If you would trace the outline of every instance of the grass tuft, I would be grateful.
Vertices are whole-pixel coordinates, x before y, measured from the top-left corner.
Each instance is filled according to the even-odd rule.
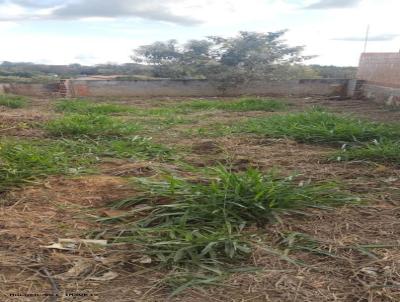
[[[267,111],[271,112],[276,111],[282,111],[286,109],[287,105],[285,102],[281,101],[267,99],[251,98],[242,98],[238,100],[229,101],[209,100],[203,100],[193,101],[185,103],[179,104],[177,108],[184,109],[191,111],[196,110],[219,110],[239,112],[254,111]]]
[[[26,98],[22,96],[20,96],[5,94],[7,95],[0,95],[0,106],[4,106],[15,109],[18,108],[22,108],[26,106],[27,102]]]
[[[42,178],[48,175],[61,174],[76,174],[82,172],[87,172],[89,167],[94,164],[100,162],[102,158],[109,157],[131,159],[157,159],[162,160],[171,158],[172,151],[162,145],[153,143],[150,138],[136,136],[132,138],[106,139],[85,139],[69,140],[65,139],[53,141],[49,140],[45,141],[27,141],[5,140],[0,142],[0,191],[3,191],[11,187]]]
[[[374,140],[389,139],[400,139],[400,125],[396,124],[388,124],[369,122],[361,120],[348,116],[339,115],[319,110],[312,110],[302,113],[297,113],[282,115],[278,115],[265,118],[258,118],[249,120],[245,125],[241,126],[239,131],[254,133],[274,137],[287,137],[300,142],[313,143],[342,144],[356,142],[369,142]]]
[[[228,268],[240,265],[237,261],[246,259],[251,251],[252,245],[248,228],[254,226],[262,226],[276,218],[278,214],[307,207],[323,207],[343,204],[355,200],[339,191],[337,186],[333,184],[310,185],[297,182],[294,177],[282,178],[273,173],[263,174],[256,170],[249,170],[243,173],[233,173],[225,168],[221,167],[214,171],[214,180],[207,183],[201,182],[191,182],[171,176],[160,182],[141,180],[143,194],[114,204],[115,208],[130,208],[123,217],[99,218],[105,223],[117,223],[113,230],[115,242],[128,242],[133,244],[140,255],[147,255],[155,262],[170,268],[180,268],[192,272],[202,270],[218,275]]]
[[[77,172],[92,161],[88,155],[82,152],[72,152],[71,147],[58,142],[20,141],[7,140],[0,143],[0,191],[4,191],[10,187],[35,180],[44,176],[54,174],[70,174],[72,171]]]
[[[340,161],[361,160],[367,160],[375,162],[390,163],[400,164],[400,141],[384,140],[380,141],[375,141],[371,143],[364,144],[360,146],[349,146],[348,148],[344,148],[339,152],[335,154],[332,158]]]
[[[103,115],[117,113],[121,113],[134,112],[137,110],[133,107],[125,106],[116,104],[102,103],[96,103],[85,100],[60,100],[55,106],[56,111],[61,112],[71,113],[86,114],[98,114]]]
[[[93,114],[82,115],[78,114],[71,114],[64,117],[49,122],[45,125],[45,129],[51,134],[55,136],[68,137],[68,136],[77,137],[81,136],[96,137],[125,136],[137,132],[140,128],[139,124],[131,123],[127,123],[115,118],[103,115]]]

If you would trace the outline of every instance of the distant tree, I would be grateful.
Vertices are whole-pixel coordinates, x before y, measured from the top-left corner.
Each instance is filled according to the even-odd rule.
[[[312,57],[302,55],[303,46],[289,47],[282,38],[286,31],[262,33],[242,31],[236,37],[226,38],[218,36],[211,36],[203,40],[192,40],[183,45],[179,45],[175,39],[165,42],[156,42],[152,44],[142,46],[136,49],[132,58],[135,62],[147,64],[155,68],[155,76],[180,78],[185,77],[207,78],[211,80],[222,90],[253,80],[287,78],[288,74],[281,70],[288,70],[290,66],[296,65]]]
[[[155,76],[162,77],[179,77],[177,66],[181,53],[177,46],[178,42],[175,40],[170,40],[166,42],[156,42],[150,45],[141,46],[135,50],[135,55],[131,57],[134,62],[142,64],[144,63],[150,65],[154,67],[154,72]]]
[[[356,67],[347,67],[335,66],[329,65],[331,66],[315,65],[310,65],[310,66],[320,77],[325,78],[331,78],[348,79],[352,79],[356,78],[356,76],[358,68]]]

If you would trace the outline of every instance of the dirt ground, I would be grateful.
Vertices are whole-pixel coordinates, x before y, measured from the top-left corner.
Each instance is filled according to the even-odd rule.
[[[234,123],[247,117],[270,115],[262,112],[220,112],[222,114],[194,113],[189,117],[197,121],[189,125],[175,125],[167,130],[151,133],[154,141],[191,151],[184,159],[194,166],[203,167],[226,161],[239,171],[254,166],[264,171],[275,167],[285,174],[299,173],[306,180],[333,180],[342,182],[348,190],[361,197],[364,201],[361,205],[341,207],[334,210],[311,210],[308,216],[292,214],[258,232],[261,240],[248,265],[260,268],[254,272],[233,274],[221,284],[190,289],[178,296],[170,298],[168,289],[161,286],[159,281],[166,274],[145,261],[139,261],[131,256],[136,252],[120,246],[110,247],[96,247],[82,243],[71,251],[46,248],[61,238],[83,239],[92,230],[100,227],[93,217],[100,216],[111,217],[116,214],[106,206],[111,202],[132,196],[137,191],[128,178],[135,176],[152,176],[160,168],[179,171],[173,164],[145,161],[137,162],[118,160],[101,163],[97,174],[72,177],[52,176],[33,184],[14,189],[0,195],[0,301],[113,301],[117,302],[130,301],[234,301],[317,302],[321,301],[368,302],[400,301],[400,172],[399,167],[364,162],[333,163],[326,160],[327,154],[333,150],[329,147],[301,144],[285,139],[269,139],[246,135],[211,137],[190,136],[186,129],[206,126],[213,123]],[[0,109],[0,135],[37,138],[46,136],[41,130],[34,127],[35,123],[51,119],[55,114],[51,109],[51,100],[34,100],[28,109]],[[347,100],[339,101],[308,98],[287,100],[294,105],[290,110],[297,111],[309,106],[321,105],[339,113],[349,113],[374,121],[400,121],[400,112],[377,104],[359,100]],[[334,257],[302,250],[290,251],[288,255],[304,264],[291,263],[266,248],[267,244],[277,246],[284,234],[291,232],[311,234],[328,252],[335,252]],[[126,99],[120,103],[146,107],[156,106],[161,102],[177,102],[173,100],[142,100]],[[56,294],[60,297],[44,297],[42,293]],[[374,249],[362,249],[363,245],[376,245]]]

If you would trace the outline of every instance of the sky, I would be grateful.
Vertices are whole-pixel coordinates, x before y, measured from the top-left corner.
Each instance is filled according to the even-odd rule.
[[[218,35],[226,37],[234,36],[240,31],[268,32],[287,29],[286,40],[291,46],[304,45],[306,55],[317,55],[308,64],[348,66],[357,66],[360,54],[363,50],[367,26],[370,25],[368,52],[398,52],[400,48],[400,29],[398,15],[400,8],[400,0],[160,0],[0,0],[0,61],[27,62],[50,64],[66,64],[77,63],[88,65],[107,63],[129,63],[133,48],[154,42],[175,39],[182,42],[192,39],[199,39],[212,35]]]

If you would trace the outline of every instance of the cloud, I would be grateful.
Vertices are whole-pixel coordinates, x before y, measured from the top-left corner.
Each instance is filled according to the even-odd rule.
[[[0,20],[21,20],[25,19],[32,20],[55,20],[95,18],[139,18],[158,21],[163,21],[183,25],[194,25],[201,22],[195,18],[177,14],[173,12],[174,5],[184,0],[163,0],[165,1],[149,0],[145,1],[141,0],[115,0],[111,1],[105,0],[71,0],[67,1],[55,0],[45,0],[40,2],[36,0],[13,0],[5,1],[0,0],[0,5],[3,3],[7,5],[20,8],[23,11],[18,15],[14,15],[8,16],[0,13]]]
[[[369,41],[391,41],[395,39],[400,36],[400,34],[381,34],[379,35],[374,35],[369,37],[368,40]],[[365,35],[364,37],[360,36],[356,36],[354,37],[341,37],[332,39],[332,40],[339,41],[365,41]]]
[[[319,0],[319,1],[315,3],[305,7],[305,9],[336,9],[354,7],[361,3],[364,0]]]

